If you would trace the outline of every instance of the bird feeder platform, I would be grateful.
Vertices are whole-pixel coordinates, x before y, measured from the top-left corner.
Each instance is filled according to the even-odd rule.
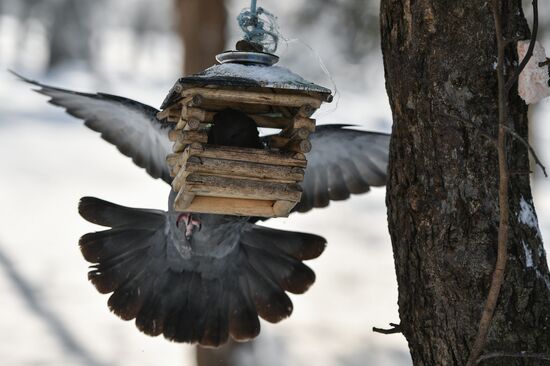
[[[167,156],[167,160],[173,180],[172,187],[178,193],[174,202],[174,209],[178,211],[265,217],[285,217],[300,200],[302,191],[299,184],[303,179],[307,165],[306,154],[312,149],[308,137],[315,129],[315,120],[310,117],[322,102],[331,100],[330,90],[308,82],[284,68],[273,66],[230,64],[221,64],[212,67],[199,74],[179,79],[165,99],[157,118],[176,124],[168,136],[173,143],[173,153]],[[208,144],[208,130],[216,113],[227,108],[239,110],[253,119],[258,127],[277,129],[279,133],[270,138],[265,149],[241,148]]]

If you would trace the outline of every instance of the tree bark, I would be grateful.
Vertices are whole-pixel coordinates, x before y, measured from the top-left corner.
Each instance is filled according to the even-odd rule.
[[[179,34],[184,44],[184,65],[183,70],[185,75],[197,73],[216,63],[215,55],[224,50],[226,38],[225,31],[227,14],[224,0],[176,0],[176,5],[177,21]]]
[[[393,116],[387,196],[388,218],[399,289],[399,310],[401,325],[415,365],[464,365],[472,347],[491,280],[497,253],[497,233],[499,220],[498,191],[499,182],[496,142],[498,126],[498,103],[496,73],[497,49],[491,2],[475,0],[381,0],[381,29],[387,92],[390,100]],[[550,277],[530,191],[528,153],[525,147],[508,135],[510,234],[507,245],[509,256],[504,282],[483,353],[493,352],[550,354]],[[502,5],[503,28],[507,39],[528,39],[530,35],[519,0],[503,0]],[[521,137],[527,138],[527,107],[517,95],[514,87],[508,99],[510,124]],[[545,362],[535,358],[495,358],[482,361],[481,365],[539,365]],[[517,64],[515,42],[511,42],[506,51],[507,78]]]

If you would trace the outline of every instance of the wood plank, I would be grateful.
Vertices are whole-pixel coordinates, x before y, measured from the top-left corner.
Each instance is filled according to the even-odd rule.
[[[247,199],[227,198],[200,196],[195,196],[193,201],[184,211],[191,212],[202,213],[221,214],[245,216],[273,217],[273,207],[274,201],[270,200],[257,200]],[[175,210],[181,210],[175,206]]]
[[[210,145],[204,145],[194,144],[189,147],[190,151],[189,155],[209,158],[213,158],[229,160],[244,161],[286,166],[295,166],[305,168],[307,165],[307,160],[296,158],[294,154],[274,152],[267,149],[261,149],[241,148],[224,146]]]
[[[235,198],[273,200],[299,201],[301,196],[302,188],[297,184],[292,184],[254,181],[254,180],[228,178],[209,175],[203,175],[196,173],[192,173],[187,176],[184,184],[181,188],[188,192],[203,196],[211,196]]]
[[[251,115],[257,114],[262,115],[269,114],[275,112],[274,107],[268,105],[260,104],[251,104],[214,100],[209,99],[205,100],[203,97],[201,100],[201,105],[197,107],[199,107],[207,112],[216,113],[222,110],[229,108],[235,109]]]
[[[174,191],[179,192],[184,184],[185,184],[186,178],[191,174],[183,169],[179,169],[179,170],[172,182],[172,186],[174,190]]]
[[[180,190],[176,196],[176,197],[173,204],[174,208],[175,209],[179,211],[186,211],[187,209],[191,204],[195,197],[195,195],[191,193]]]
[[[279,200],[274,203],[273,208],[274,217],[288,217],[289,214],[292,209],[297,203],[298,202],[291,201],[287,201]]]
[[[295,182],[302,181],[304,177],[304,169],[300,167],[284,166],[279,166],[270,164],[266,164],[209,158],[194,156],[190,156],[185,163],[185,170],[192,172],[215,175],[222,176],[220,175],[237,177],[256,178],[266,180],[290,182]]]
[[[259,104],[275,106],[301,107],[305,105],[311,106],[318,109],[322,103],[320,99],[308,95],[290,94],[278,94],[262,92],[257,92],[237,90],[214,89],[208,88],[190,88],[182,92],[183,97],[192,96],[192,106],[200,106],[208,103],[204,100],[213,100],[227,102],[232,102],[254,104]]]

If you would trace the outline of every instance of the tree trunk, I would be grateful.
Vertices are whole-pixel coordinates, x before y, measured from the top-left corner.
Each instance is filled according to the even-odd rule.
[[[498,124],[496,63],[497,49],[491,2],[475,0],[381,0],[381,30],[387,91],[393,112],[393,124],[387,193],[388,218],[399,289],[399,311],[402,327],[415,365],[464,365],[473,344],[496,260],[499,217],[498,194],[498,167],[496,143]],[[508,135],[510,234],[507,245],[509,255],[505,278],[484,351],[514,353],[528,352],[550,354],[550,277],[530,191],[528,153],[525,147]],[[502,0],[503,27],[507,38],[528,39],[530,35],[519,0]],[[508,99],[510,123],[518,134],[527,138],[527,108],[513,88]],[[540,365],[544,360],[495,357],[480,364],[485,365]],[[515,42],[511,42],[506,51],[507,78],[516,64]]]
[[[53,18],[50,26],[48,43],[49,49],[48,70],[52,70],[67,62],[81,61],[88,67],[92,66],[91,33],[91,29],[88,18],[94,7],[95,2],[85,2],[73,0],[61,0],[53,4]]]
[[[181,38],[184,44],[184,74],[187,75],[199,72],[208,67],[216,63],[215,55],[223,51],[225,46],[226,37],[225,32],[227,13],[225,7],[224,0],[176,0],[178,30]]]

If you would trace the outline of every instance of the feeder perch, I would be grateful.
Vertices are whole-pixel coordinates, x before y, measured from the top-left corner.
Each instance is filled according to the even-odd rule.
[[[305,155],[312,148],[308,138],[315,129],[315,120],[310,117],[323,102],[329,102],[333,99],[330,90],[307,81],[285,68],[273,65],[279,57],[268,53],[249,51],[229,51],[216,56],[220,63],[196,74],[179,79],[167,96],[157,117],[177,125],[168,135],[173,143],[173,153],[167,156],[167,160],[173,180],[172,187],[178,193],[174,202],[174,209],[178,211],[249,216],[272,217],[288,216],[291,210],[301,198],[301,188],[299,184],[303,179],[307,163]],[[240,148],[207,144],[208,129],[216,113],[227,108],[232,108],[245,113],[254,120],[258,127],[277,129],[279,133],[271,138],[266,149]]]

